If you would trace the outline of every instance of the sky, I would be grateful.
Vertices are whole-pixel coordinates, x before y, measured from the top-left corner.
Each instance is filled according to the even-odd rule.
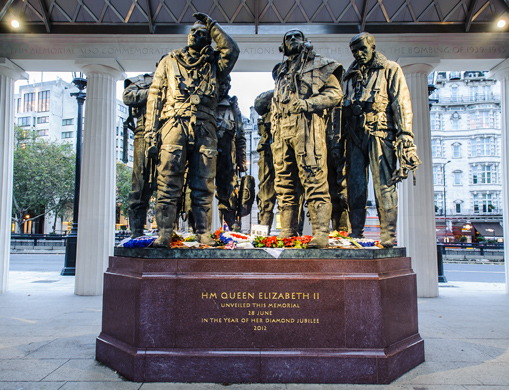
[[[261,93],[270,90],[274,88],[274,83],[270,72],[232,72],[231,75],[232,80],[231,85],[230,96],[237,96],[240,108],[243,115],[249,118],[250,114],[250,107],[253,106],[255,98]],[[71,72],[28,72],[30,78],[29,83],[36,83],[41,81],[41,75],[44,82],[57,79],[58,76],[65,81],[71,82],[73,78]],[[121,99],[123,88],[123,80],[117,83],[117,98]],[[19,86],[27,84],[27,81],[16,81],[15,93],[17,93]],[[138,74],[137,73],[126,73],[129,78]]]

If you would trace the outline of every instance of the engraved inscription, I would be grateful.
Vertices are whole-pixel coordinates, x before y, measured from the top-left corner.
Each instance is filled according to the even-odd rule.
[[[314,317],[309,315],[309,309],[318,304],[320,299],[320,292],[289,291],[255,292],[250,291],[208,292],[203,291],[201,295],[202,301],[208,301],[215,315],[201,318],[201,322],[212,325],[217,324],[227,325],[232,324],[243,324],[251,326],[253,331],[260,332],[268,331],[275,326],[282,324],[288,324],[298,326],[307,326],[321,323],[319,316]],[[307,304],[306,316],[302,313],[303,303]],[[236,315],[232,317],[232,308]]]

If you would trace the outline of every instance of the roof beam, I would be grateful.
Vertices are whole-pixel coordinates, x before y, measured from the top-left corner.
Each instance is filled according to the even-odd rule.
[[[411,0],[406,0],[406,4],[407,4],[409,10],[414,22],[418,22],[415,12],[410,1]]]
[[[365,30],[365,26],[368,13],[369,1],[370,0],[364,0],[363,7],[363,11],[360,28],[360,32],[362,32]]]
[[[77,0],[78,6],[76,9],[75,16],[74,14],[73,21],[76,22],[78,15],[82,7],[89,15],[93,18],[96,23],[102,21],[102,17],[99,19],[95,16],[89,8],[83,2],[83,0]],[[103,13],[106,11],[106,5],[105,3]]]
[[[146,0],[147,8],[147,15],[149,27],[149,31],[152,35],[154,33],[153,22],[152,12],[150,2],[150,0]]]
[[[383,0],[378,0],[378,3],[381,10],[388,24],[389,22],[390,24],[391,20],[384,5],[383,4]]]
[[[0,11],[0,20],[4,19],[3,18],[6,14],[8,10],[14,1],[15,0],[8,0],[1,10]]]
[[[45,2],[42,0],[38,0],[39,4],[41,8],[43,19],[43,21],[45,25],[47,33],[50,33],[51,31],[51,25],[47,8]]]
[[[445,15],[444,21],[447,21],[457,10],[457,9],[463,5],[465,0],[462,0],[456,4],[446,16]],[[472,3],[476,3],[477,1],[478,0],[473,0]]]
[[[443,14],[439,5],[440,4],[435,1],[437,0],[433,0],[433,4],[434,4],[436,10],[439,17],[440,22],[443,22],[444,20]]]
[[[420,21],[421,17],[423,17],[434,5],[434,4],[432,1],[421,13],[417,18],[417,21]]]
[[[255,0],[255,34],[258,34],[259,18],[259,0]]]
[[[470,7],[467,17],[466,25],[465,26],[465,32],[469,32],[471,24],[472,24],[474,12],[478,2],[478,0],[473,0]]]
[[[487,1],[479,10],[479,11],[474,14],[472,18],[472,22],[481,14],[490,3],[490,1]]]
[[[311,17],[311,21],[314,21],[317,16],[324,7],[325,7],[328,12],[330,16],[332,21],[336,20],[335,19],[334,15],[328,3],[328,0],[322,0],[322,4],[319,7]]]

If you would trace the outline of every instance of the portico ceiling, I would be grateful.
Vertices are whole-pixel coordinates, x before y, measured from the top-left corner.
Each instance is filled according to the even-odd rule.
[[[205,12],[232,31],[241,34],[265,34],[278,33],[289,25],[305,25],[317,33],[350,34],[365,31],[379,34],[388,33],[436,33],[495,32],[495,22],[500,18],[509,16],[509,0],[0,0],[0,34],[26,33],[67,34],[167,34],[184,32],[196,20],[191,16],[195,12]],[[9,26],[13,17],[20,21],[21,27],[15,31]]]

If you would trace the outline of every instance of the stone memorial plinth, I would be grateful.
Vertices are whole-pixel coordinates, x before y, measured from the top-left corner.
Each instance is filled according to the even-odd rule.
[[[174,382],[345,383],[381,384],[390,382],[424,361],[424,343],[418,332],[416,281],[404,248],[376,250],[285,249],[277,259],[262,249],[242,250],[198,249],[138,249],[116,248],[105,275],[102,331],[97,340],[97,360],[131,380],[141,382],[168,381]]]

